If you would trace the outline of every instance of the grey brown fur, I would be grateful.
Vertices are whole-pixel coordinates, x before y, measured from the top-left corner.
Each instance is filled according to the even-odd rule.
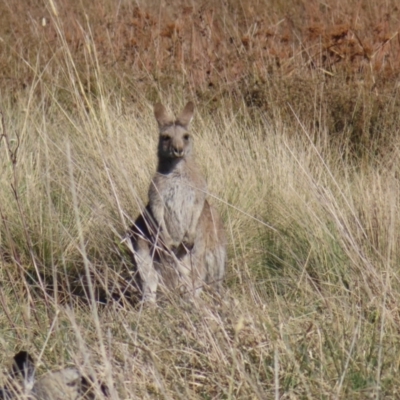
[[[169,289],[180,289],[187,293],[198,295],[205,283],[219,289],[225,272],[226,242],[224,229],[219,215],[206,199],[207,184],[194,159],[193,152],[193,139],[189,131],[189,125],[194,113],[194,104],[189,102],[176,120],[169,117],[164,106],[159,103],[154,106],[154,113],[159,127],[158,166],[149,188],[149,202],[146,208],[136,221],[132,231],[132,239],[135,263],[141,279],[143,301],[155,302],[157,289],[160,285]]]

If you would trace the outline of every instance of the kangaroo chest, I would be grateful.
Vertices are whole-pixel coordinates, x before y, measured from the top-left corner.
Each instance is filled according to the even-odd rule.
[[[174,177],[169,177],[160,193],[164,207],[164,221],[170,235],[176,241],[182,241],[185,234],[188,230],[192,219],[194,209],[196,205],[196,199],[197,191],[185,176],[172,176]]]

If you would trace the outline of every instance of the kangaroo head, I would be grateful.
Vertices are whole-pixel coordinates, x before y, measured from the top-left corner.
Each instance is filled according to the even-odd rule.
[[[14,356],[13,360],[12,371],[12,375],[14,378],[18,377],[23,379],[25,383],[29,383],[32,384],[34,378],[35,368],[33,359],[30,354],[25,351],[20,351]]]
[[[25,351],[21,351],[14,356],[12,366],[9,374],[9,378],[4,387],[0,388],[0,399],[8,400],[20,398],[17,394],[23,394],[23,392],[31,390],[34,384],[34,379],[35,369],[34,362],[31,356]]]
[[[154,114],[159,126],[159,133],[160,131],[158,150],[158,155],[160,160],[166,160],[181,159],[190,155],[192,151],[192,138],[189,132],[189,125],[194,113],[194,104],[190,101],[183,110],[176,120],[175,120],[169,116],[165,108],[161,103],[157,103],[154,108]]]

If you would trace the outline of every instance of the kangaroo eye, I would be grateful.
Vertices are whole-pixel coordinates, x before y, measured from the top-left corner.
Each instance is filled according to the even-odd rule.
[[[168,135],[163,135],[162,138],[163,143],[164,142],[168,142],[170,140],[170,136]]]
[[[190,134],[185,134],[183,137],[185,141],[188,141],[190,136],[188,135]]]

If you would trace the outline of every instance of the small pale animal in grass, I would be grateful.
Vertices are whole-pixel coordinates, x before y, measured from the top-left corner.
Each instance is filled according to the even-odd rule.
[[[194,113],[194,105],[189,101],[177,119],[171,118],[162,104],[158,103],[154,108],[154,113],[159,129],[158,156],[158,166],[149,188],[149,201],[147,207],[137,219],[132,229],[131,235],[134,253],[134,259],[140,279],[143,301],[155,302],[157,289],[161,286],[170,290],[179,289],[185,293],[197,296],[205,284],[219,289],[225,272],[226,246],[225,232],[219,215],[206,199],[207,184],[194,159],[193,148],[193,137],[188,128]]]
[[[89,399],[93,400],[97,398],[92,390],[93,382],[86,378],[75,368],[67,368],[47,373],[42,377],[38,379],[35,378],[35,367],[32,357],[25,351],[21,351],[14,356],[12,369],[10,375],[9,380],[5,386],[0,389],[0,399],[5,400],[11,400],[21,398],[28,398],[34,400],[66,400]],[[107,397],[108,391],[105,385],[100,385],[103,394]]]

